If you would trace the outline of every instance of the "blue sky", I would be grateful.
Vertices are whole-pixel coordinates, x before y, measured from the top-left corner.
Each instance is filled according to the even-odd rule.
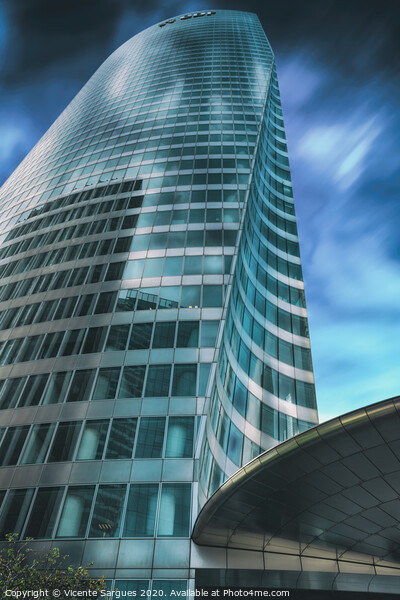
[[[300,236],[317,392],[321,420],[400,393],[400,280],[399,139],[400,135],[399,46],[396,24],[399,20],[400,6],[396,0],[263,0],[203,2],[151,0],[145,4],[130,0],[35,0],[4,1],[0,6],[0,181],[4,181],[100,64],[116,47],[145,27],[176,14],[207,8],[246,9],[258,13],[275,53],[286,125]]]

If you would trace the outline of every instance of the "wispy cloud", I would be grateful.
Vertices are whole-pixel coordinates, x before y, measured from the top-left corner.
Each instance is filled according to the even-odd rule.
[[[340,190],[345,191],[361,177],[366,166],[365,159],[373,148],[373,144],[377,136],[382,132],[376,118],[371,118],[366,123],[358,124],[356,118],[346,123],[330,124],[310,129],[299,141],[296,151],[308,162],[311,169],[318,173],[325,172],[333,182],[338,184]]]

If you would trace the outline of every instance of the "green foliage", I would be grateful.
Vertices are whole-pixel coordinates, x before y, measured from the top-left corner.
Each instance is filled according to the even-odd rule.
[[[54,548],[47,553],[37,552],[29,547],[30,538],[23,542],[17,542],[17,534],[7,534],[7,545],[0,552],[0,592],[2,599],[6,590],[21,591],[32,591],[49,590],[48,597],[52,597],[51,590],[60,590],[60,598],[69,597],[63,592],[70,590],[91,592],[90,597],[100,597],[100,591],[106,589],[103,578],[94,580],[89,577],[88,568],[92,565],[74,567],[67,564],[68,556],[62,556],[58,548]]]

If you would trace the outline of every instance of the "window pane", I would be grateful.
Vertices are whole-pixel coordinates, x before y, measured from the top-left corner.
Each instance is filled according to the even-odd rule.
[[[135,436],[137,421],[136,417],[127,419],[113,419],[105,457],[107,459],[114,459],[131,458],[132,454]]]
[[[51,537],[52,531],[55,523],[63,492],[63,488],[57,488],[40,488],[36,496],[25,533],[26,537],[31,537],[37,539],[42,539]]]
[[[43,424],[39,425],[35,425],[32,429],[26,446],[21,459],[21,464],[32,464],[45,462],[44,461],[54,430],[56,424]]]
[[[181,597],[186,595],[182,593],[187,591],[187,585],[188,585],[186,580],[154,580],[152,586],[153,596],[160,597],[160,596],[166,598],[164,599],[177,597],[177,592],[182,592]],[[171,592],[174,592],[174,595],[171,595]]]
[[[175,330],[175,322],[164,322],[160,323],[156,323],[152,347],[155,348],[171,348],[174,346]]]
[[[198,347],[199,331],[199,321],[182,321],[178,324],[177,347]]]
[[[88,330],[84,344],[81,353],[84,354],[89,353],[102,352],[107,332],[108,327],[92,327],[88,329]]]
[[[16,533],[21,535],[26,515],[28,511],[33,493],[34,489],[20,489],[18,490],[10,490],[2,509],[0,520],[0,536],[3,540],[7,533]]]
[[[21,393],[23,387],[26,382],[27,378],[23,377],[21,378],[16,378],[3,381],[3,385],[1,389],[0,402],[0,409],[13,408],[16,406],[19,397]]]
[[[126,268],[124,275],[124,279],[132,279],[141,278],[145,261],[143,260],[135,260],[131,261],[128,261],[126,267]]]
[[[143,277],[157,277],[161,276],[164,262],[164,258],[155,258],[146,260],[143,275]]]
[[[112,351],[125,350],[129,331],[129,325],[116,325],[110,327],[105,349],[107,351]]]
[[[159,417],[156,418],[152,417],[146,417],[141,419],[135,456],[138,458],[160,458],[162,454],[163,443],[164,439],[165,422],[165,418]]]
[[[218,333],[219,321],[202,321],[201,330],[201,347],[215,347],[217,334]]]
[[[171,365],[150,365],[148,371],[145,396],[148,397],[161,397],[168,396],[171,370]]]
[[[59,356],[68,356],[78,354],[82,346],[83,339],[85,331],[84,329],[78,329],[76,330],[70,330],[66,332],[59,354]]]
[[[112,312],[115,301],[117,297],[118,292],[104,292],[100,293],[95,309],[94,314],[102,314]]]
[[[172,396],[196,396],[196,387],[197,365],[190,364],[188,365],[175,365],[174,370],[174,374],[172,390]]]
[[[82,435],[76,460],[98,460],[102,457],[104,446],[109,424],[109,420],[95,420],[93,421],[87,421]]]
[[[203,257],[201,256],[188,256],[186,257],[185,258],[184,273],[185,275],[196,274],[201,274],[202,272],[202,265]]]
[[[86,530],[94,493],[94,485],[88,488],[82,487],[70,487],[65,500],[58,528],[56,537],[85,537]]]
[[[138,294],[137,310],[152,310],[157,307],[158,295],[159,288],[143,288]]]
[[[194,421],[194,417],[169,417],[165,457],[188,458],[192,457],[193,451],[193,443]]]
[[[145,366],[130,366],[123,368],[123,375],[122,373],[121,383],[119,391],[118,398],[135,398],[140,397],[142,393],[145,370]]]
[[[38,356],[39,359],[50,358],[54,357],[58,354],[64,335],[64,331],[60,332],[48,333],[45,337],[44,341]]]
[[[18,459],[29,429],[29,425],[9,428],[7,432],[3,437],[0,449],[0,466],[8,466],[17,464]]]
[[[211,364],[207,363],[201,363],[199,366],[199,374],[198,395],[203,397],[206,393],[209,377],[210,372]]]
[[[162,489],[159,516],[157,536],[189,537],[190,499],[191,488],[190,484],[163,484]]]
[[[166,257],[163,275],[166,276],[177,276],[182,274],[183,257]]]
[[[203,307],[218,307],[222,306],[222,286],[211,285],[207,285],[203,287]]]
[[[81,427],[81,423],[76,421],[68,422],[59,423],[49,454],[48,462],[55,462],[70,461],[73,455]]]
[[[19,406],[31,406],[38,405],[40,401],[42,394],[47,382],[49,375],[47,374],[42,375],[30,376],[28,383],[23,393],[20,401]]]
[[[51,375],[50,381],[43,399],[42,403],[43,405],[63,402],[65,394],[72,376],[72,372],[59,372]]]
[[[145,485],[132,485],[129,494],[123,534],[124,537],[153,537],[154,531],[158,494],[158,484],[147,484]]]
[[[115,367],[111,368],[107,368],[99,369],[99,371],[96,383],[93,394],[93,400],[111,399],[115,398],[119,377],[120,371],[120,367]]]
[[[142,323],[133,325],[130,339],[128,348],[129,350],[140,349],[148,349],[150,346],[150,342],[153,325],[152,323]]]
[[[140,580],[134,579],[136,580],[116,580],[115,583],[114,590],[123,591],[130,591],[136,593],[131,597],[140,597],[142,591],[148,590],[149,584],[149,580]]]
[[[204,259],[204,273],[207,274],[221,274],[222,272],[222,257],[223,256],[220,255],[216,256],[205,256]]]
[[[181,306],[183,307],[196,308],[200,306],[200,298],[201,286],[186,286],[186,285],[182,287],[181,302]]]
[[[109,485],[99,487],[97,495],[89,533],[89,537],[114,537],[118,536],[121,522],[122,509],[125,496],[126,485]]]

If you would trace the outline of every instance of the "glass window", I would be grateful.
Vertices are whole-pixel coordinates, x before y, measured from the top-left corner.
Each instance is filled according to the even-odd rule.
[[[72,458],[79,435],[81,427],[81,423],[76,421],[71,422],[62,422],[58,424],[58,427],[52,443],[48,458],[48,462],[63,462],[72,460]]]
[[[135,307],[136,303],[137,294],[138,290],[133,289],[131,290],[121,290],[118,294],[118,299],[116,309],[117,312],[126,311],[133,311]]]
[[[143,277],[160,277],[162,273],[164,261],[164,258],[155,258],[151,259],[147,259],[145,263]]]
[[[184,273],[185,275],[196,274],[201,274],[202,272],[202,265],[203,257],[201,256],[186,256],[185,258]],[[190,236],[192,232],[190,232],[189,236]]]
[[[204,273],[207,274],[221,274],[222,272],[222,257],[223,256],[220,255],[216,256],[205,256],[204,259]]]
[[[280,373],[279,376],[279,397],[289,402],[294,403],[295,401],[295,383],[293,379],[286,376]]]
[[[166,276],[179,276],[182,274],[183,256],[179,257],[168,257],[165,259],[165,263],[163,275]]]
[[[199,366],[199,374],[198,395],[201,396],[205,396],[207,388],[209,377],[210,372],[211,364],[207,363],[201,363]]]
[[[124,275],[124,279],[132,279],[141,278],[142,276],[145,261],[143,260],[131,260],[133,261],[128,261]]]
[[[186,595],[182,593],[187,591],[187,580],[153,580],[152,588],[153,596],[168,598],[173,598],[177,596],[177,592],[182,592],[181,597]],[[174,595],[172,596],[171,594],[174,590]]]
[[[99,537],[103,538],[108,537],[118,537],[121,522],[122,510],[125,497],[126,485],[101,485],[98,490],[89,532],[89,537]]]
[[[84,487],[77,486],[75,487],[69,487],[65,500],[58,527],[56,537],[77,538],[84,538],[86,531],[88,521],[94,493],[94,486]]]
[[[120,367],[114,367],[110,368],[105,368],[99,369],[99,371],[96,383],[93,394],[93,400],[111,399],[115,398],[119,377],[120,371]]]
[[[100,293],[95,307],[94,314],[104,314],[112,311],[118,294],[118,292],[104,292]]]
[[[245,415],[246,411],[246,407],[247,391],[244,385],[237,378],[233,398],[233,404],[240,414]]]
[[[139,324],[133,324],[128,348],[129,350],[140,349],[148,349],[150,346],[151,335],[153,326],[153,323],[143,323]]]
[[[3,380],[0,394],[0,409],[14,408],[17,403],[22,390],[27,380],[26,376],[21,378],[15,378],[7,380]]]
[[[174,369],[174,373],[172,391],[172,396],[196,396],[196,387],[197,365],[193,364],[184,365],[175,365]]]
[[[136,398],[140,397],[142,393],[145,371],[145,366],[127,366],[129,367],[124,367],[122,375],[120,389],[119,388],[118,398]]]
[[[0,449],[0,465],[5,466],[16,465],[29,430],[30,425],[26,425],[10,428],[9,428],[3,437]]]
[[[155,324],[155,328],[153,341],[152,348],[171,348],[174,346],[175,330],[175,322],[162,322]]]
[[[147,591],[149,587],[149,580],[140,580],[134,579],[136,580],[116,580],[115,583],[114,590],[118,590],[120,592],[129,592],[127,591],[135,592],[132,597],[140,597],[142,591]]]
[[[105,348],[105,351],[121,351],[125,350],[129,332],[129,325],[115,325],[111,326],[109,332]]]
[[[159,417],[143,417],[141,420],[139,430],[135,454],[136,458],[160,458],[162,454],[163,443],[164,439],[165,422],[165,418]]]
[[[178,307],[179,297],[180,291],[180,287],[176,286],[169,286],[160,288],[160,299],[159,308],[168,308],[166,309]]]
[[[233,423],[231,421],[230,426],[229,439],[228,444],[227,453],[229,457],[236,465],[240,465],[240,463],[242,448],[243,436]]]
[[[181,303],[181,307],[198,308],[200,305],[200,300],[201,286],[182,286]]]
[[[194,417],[170,417],[168,423],[168,430],[165,456],[169,458],[173,457],[180,458],[190,458],[193,454],[193,443],[194,421]]]
[[[114,419],[111,428],[105,458],[108,459],[116,459],[131,458],[132,454],[136,431],[137,419],[135,418],[125,418],[123,419]]]
[[[43,335],[36,335],[38,336],[33,336],[25,338],[22,344],[22,346],[17,358],[16,357],[16,362],[24,362],[30,360],[34,360],[44,337]]]
[[[201,328],[201,347],[215,347],[216,341],[219,325],[219,321],[202,321]]]
[[[28,383],[25,389],[20,401],[19,406],[31,406],[38,405],[40,401],[42,394],[47,382],[49,377],[48,373],[43,375],[30,376]]]
[[[12,488],[9,492],[2,509],[0,519],[0,535],[1,539],[4,539],[6,534],[13,532],[21,535],[26,515],[30,506],[31,501],[34,490],[32,489],[21,489],[13,490]]]
[[[161,397],[168,396],[169,392],[169,388],[171,371],[171,365],[150,365],[148,371],[146,386],[145,397]]]
[[[142,290],[138,292],[137,310],[154,310],[157,306],[159,288],[142,288]]]
[[[125,523],[123,533],[123,537],[152,537],[154,533],[158,494],[158,484],[141,484],[137,485],[131,485],[126,512]]]
[[[115,262],[109,264],[104,280],[105,281],[113,281],[118,279],[122,279],[123,271],[125,266],[125,262]]]
[[[21,459],[21,464],[30,464],[43,463],[45,459],[55,427],[55,423],[51,424],[46,424],[34,425],[31,432]]]
[[[198,347],[199,331],[199,321],[180,321],[178,324],[177,347]]]
[[[64,337],[64,331],[58,332],[48,333],[45,337],[44,341],[37,358],[39,359],[50,358],[55,357],[58,353]]]
[[[43,539],[51,537],[53,528],[55,523],[63,493],[63,488],[57,487],[52,488],[39,488],[30,514],[28,523],[25,532],[25,536],[37,539]]]
[[[220,230],[208,230],[207,229],[206,234],[205,246],[209,247],[213,247],[222,246],[222,231]]]
[[[95,420],[86,422],[80,442],[79,449],[77,455],[76,460],[98,460],[102,458],[104,447],[109,425],[109,420]]]
[[[56,312],[54,316],[54,320],[62,319],[71,317],[75,307],[76,297],[69,297],[61,299]]]
[[[74,330],[70,330],[66,332],[59,354],[59,356],[68,356],[78,354],[81,348],[85,331],[84,329],[78,329]]]
[[[44,405],[49,404],[60,403],[64,401],[64,397],[70,381],[72,374],[71,372],[61,372],[57,373],[53,373],[50,378],[49,384],[47,387],[42,403]]]
[[[210,285],[205,285],[203,288],[203,307],[218,307],[222,306],[222,286]]]
[[[86,337],[81,353],[84,354],[89,353],[102,352],[104,344],[105,339],[107,334],[107,327],[92,327],[88,329]]]
[[[135,235],[132,241],[130,250],[132,251],[147,250],[148,245],[150,236],[148,235]]]
[[[157,535],[159,536],[188,537],[189,531],[191,484],[163,484],[162,488],[160,506]]]
[[[89,294],[80,297],[75,311],[74,316],[83,316],[91,314],[95,303],[96,294]]]

